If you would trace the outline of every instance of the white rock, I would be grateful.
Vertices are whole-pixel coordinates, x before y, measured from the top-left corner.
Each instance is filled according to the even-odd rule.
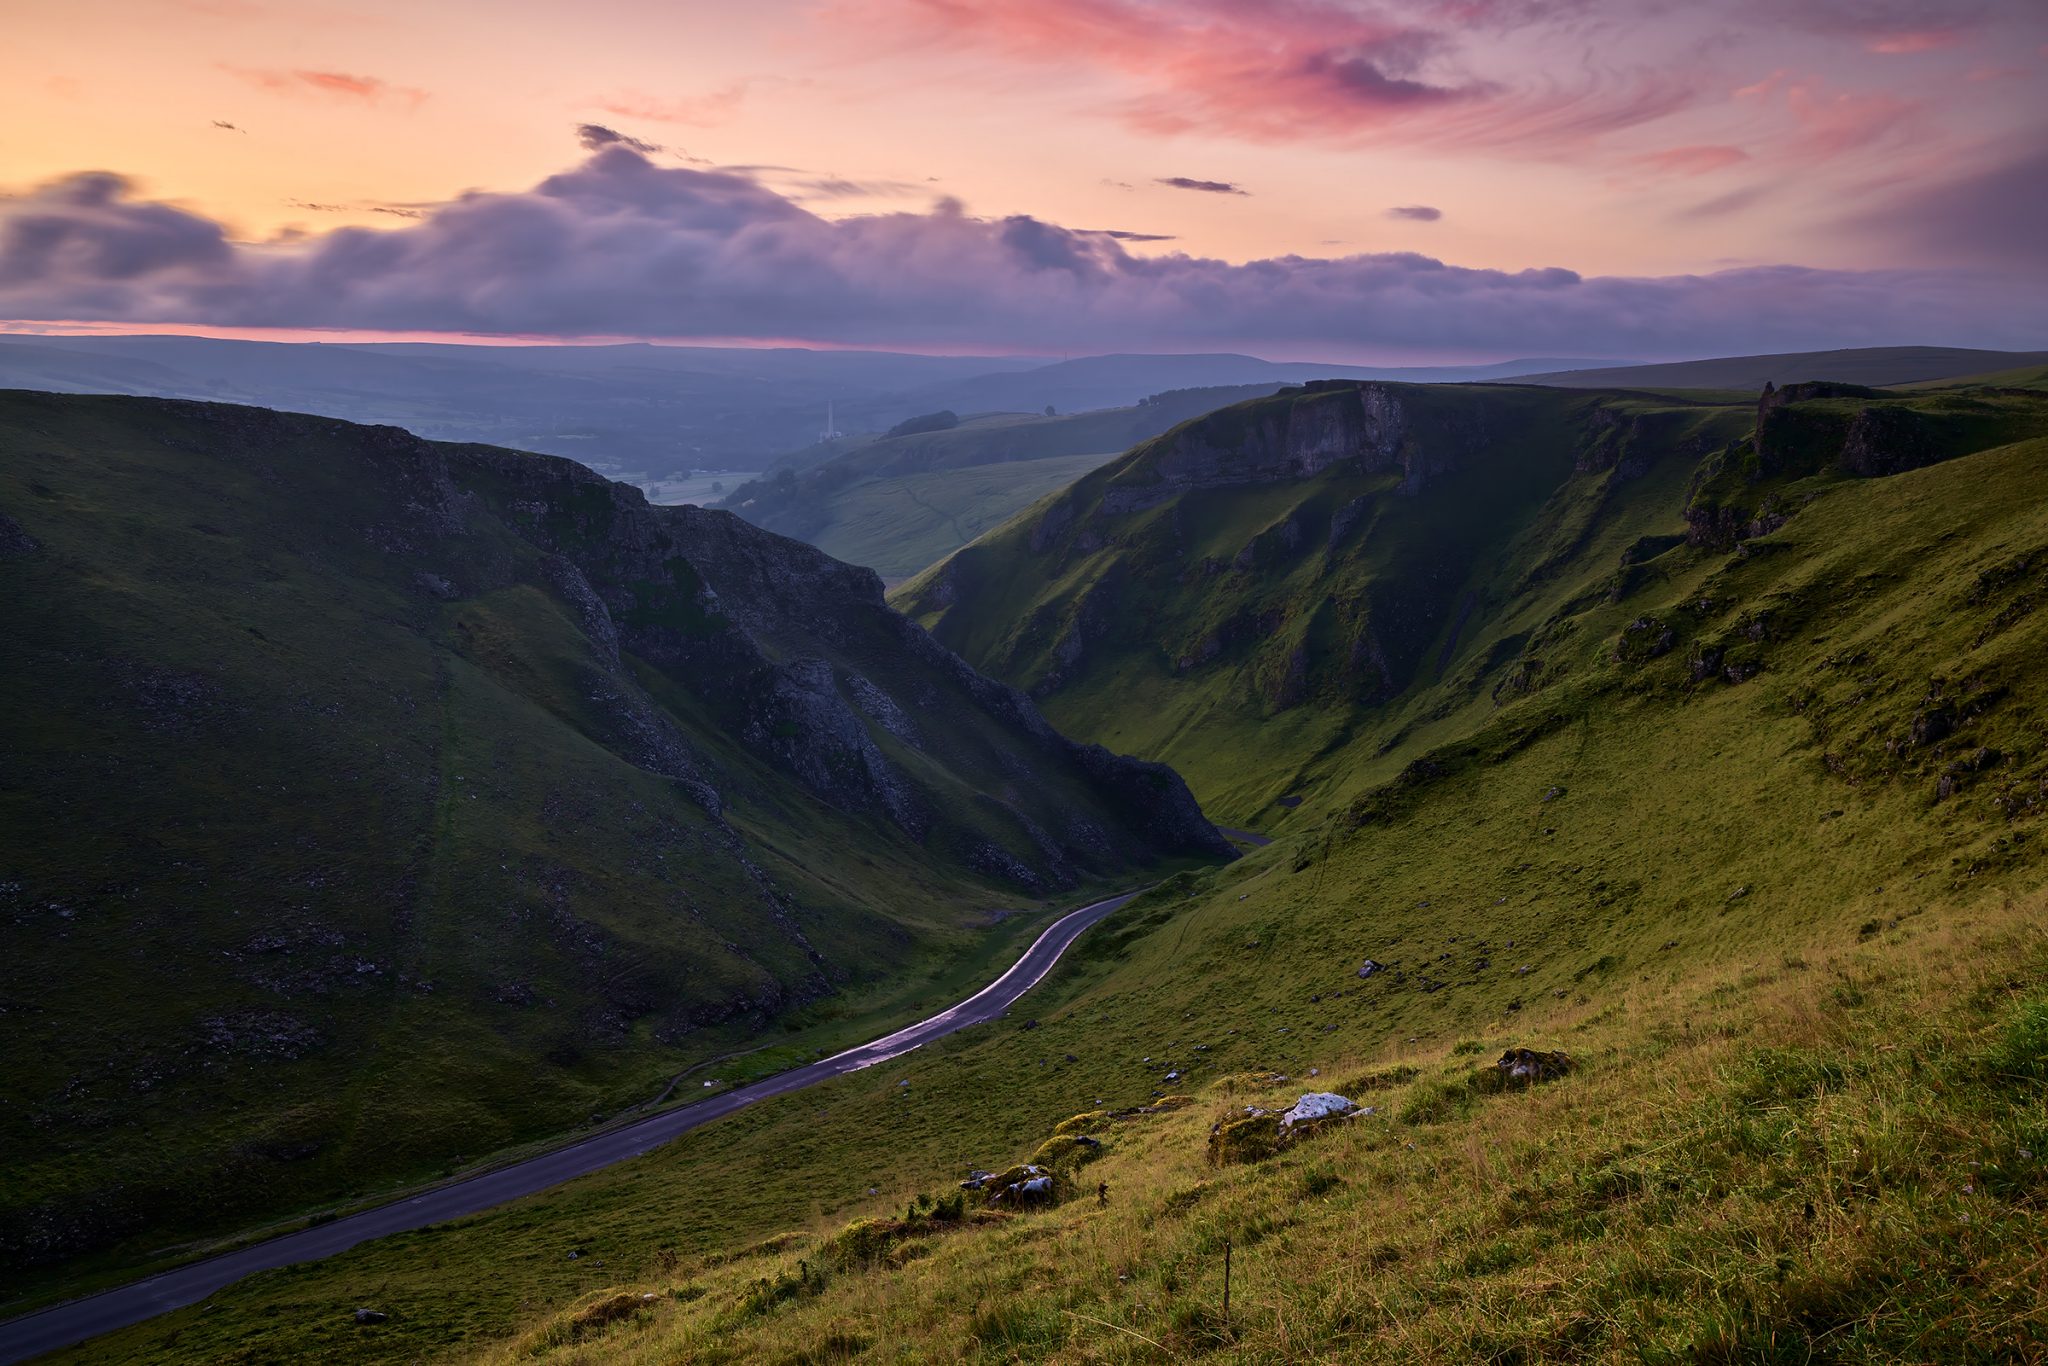
[[[1282,1117],[1283,1127],[1290,1127],[1296,1123],[1352,1113],[1358,1108],[1352,1100],[1334,1093],[1305,1093]]]

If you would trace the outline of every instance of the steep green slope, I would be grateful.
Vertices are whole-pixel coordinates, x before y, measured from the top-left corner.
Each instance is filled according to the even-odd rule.
[[[828,1360],[882,1347],[929,1359],[1164,1361],[1237,1347],[1252,1361],[1317,1354],[1397,1361],[1833,1358],[1848,1361],[2027,1359],[2048,1336],[2035,1296],[2048,1125],[2042,818],[2048,811],[2048,440],[2034,437],[1888,476],[1812,475],[1791,517],[1728,548],[1682,541],[1687,490],[1704,455],[1666,457],[1604,491],[1661,506],[1674,542],[1618,573],[1611,535],[1548,520],[1535,544],[1570,548],[1537,596],[1564,594],[1505,673],[1521,682],[1428,724],[1439,739],[1408,758],[1354,750],[1363,775],[1284,816],[1276,843],[1226,867],[1179,876],[1085,938],[1017,1021],[964,1033],[895,1063],[759,1107],[622,1168],[513,1208],[271,1276],[71,1355],[77,1361],[206,1361],[237,1351],[330,1362],[455,1356],[525,1326],[504,1352],[567,1362]],[[1067,1204],[962,1229],[906,1205],[1025,1158],[1068,1116],[1099,1111],[1100,1164],[1066,1167]],[[1241,1108],[1329,1087],[1379,1107],[1371,1121],[1266,1161],[1209,1167],[1208,1129]],[[1511,1044],[1570,1051],[1575,1075],[1523,1096],[1473,1085],[1473,1068]],[[1226,1239],[1236,1255],[1235,1319],[1220,1319],[1220,1257]],[[1165,1091],[1193,1096],[1193,1109],[1144,1114]],[[362,1303],[392,1314],[367,1331],[348,1317]],[[1684,472],[1652,499],[1664,462]],[[1507,542],[1494,557],[1543,565]]]
[[[787,457],[783,468],[739,487],[720,504],[759,526],[818,545],[829,553],[896,579],[913,574],[1095,465],[1195,415],[1278,388],[1271,384],[1170,391],[1134,406],[1059,416],[1013,413],[983,413],[937,429],[856,442],[835,442]],[[943,472],[969,473],[964,479],[934,478]]]
[[[1228,853],[1172,773],[1063,740],[1019,694],[980,677],[884,606],[876,577],[717,512],[661,508],[571,462],[254,409],[161,401],[0,393],[0,1010],[11,1023],[0,1043],[0,1254],[15,1267],[238,1221],[414,1176],[650,1098],[677,1069],[734,1048],[800,1007],[858,1009],[983,949],[994,910],[1029,909],[1173,855]]]
[[[2048,432],[2048,399],[2020,390],[1960,390],[1901,399],[1841,386],[1797,386],[1769,399],[1761,441],[1747,437],[1759,410],[1749,403],[1501,386],[1330,385],[1293,390],[1208,416],[1131,452],[901,588],[895,600],[973,662],[1030,690],[1059,724],[1176,764],[1212,807],[1239,822],[1289,827],[1297,799],[1326,811],[1436,745],[1489,724],[1501,705],[1569,673],[1587,612],[1610,611],[1697,558],[1762,536],[1827,486]],[[1649,656],[1685,646],[1687,626],[1658,619],[1613,648]],[[1738,661],[1751,653],[1718,639],[1710,646]]]

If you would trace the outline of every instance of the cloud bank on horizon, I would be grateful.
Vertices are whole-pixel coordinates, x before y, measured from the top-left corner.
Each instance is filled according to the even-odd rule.
[[[13,0],[8,37],[23,80],[0,82],[0,112],[38,135],[16,149],[0,197],[0,319],[144,326],[785,341],[943,349],[1244,349],[1336,359],[1451,353],[1673,354],[1911,340],[2042,346],[2048,279],[2048,5],[2042,0],[1089,0],[764,0],[737,9],[697,0],[588,0],[574,14],[533,6],[481,27],[459,8],[366,0],[321,17],[294,5],[134,7],[129,0]],[[560,170],[567,129],[584,159]]]
[[[1231,262],[1180,254],[1134,255],[1117,232],[1072,229],[1025,215],[980,219],[950,200],[923,211],[827,219],[742,174],[658,165],[631,141],[584,131],[587,159],[521,193],[469,193],[386,231],[350,226],[288,240],[243,244],[208,216],[139,196],[131,182],[110,173],[77,174],[0,201],[0,315],[22,320],[519,335],[772,340],[924,348],[1321,350],[1330,355],[1398,351],[1660,355],[1909,342],[2025,347],[2043,344],[2048,289],[2039,275],[1945,269],[1855,271],[1776,266],[1654,277],[1586,276],[1556,267],[1509,271],[1463,268],[1415,252]]]

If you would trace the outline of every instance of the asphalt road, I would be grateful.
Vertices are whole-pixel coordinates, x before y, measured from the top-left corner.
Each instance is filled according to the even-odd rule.
[[[1128,893],[1071,912],[1046,929],[1008,972],[973,996],[936,1015],[870,1043],[747,1085],[580,1140],[558,1149],[406,1198],[0,1323],[0,1362],[18,1362],[194,1303],[257,1271],[325,1258],[369,1240],[481,1212],[650,1151],[677,1136],[755,1103],[890,1060],[964,1027],[997,1018],[1046,974],[1079,935],[1137,895]]]
[[[1270,845],[1273,841],[1269,837],[1253,832],[1218,826],[1217,829],[1227,837],[1249,843],[1256,847],[1264,847]]]

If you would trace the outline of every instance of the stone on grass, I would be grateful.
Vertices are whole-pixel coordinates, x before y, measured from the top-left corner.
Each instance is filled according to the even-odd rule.
[[[1542,1052],[1525,1048],[1511,1048],[1504,1053],[1496,1065],[1504,1083],[1509,1085],[1528,1086],[1562,1077],[1572,1070],[1574,1065],[1569,1056],[1562,1052]]]
[[[1339,1094],[1326,1092],[1304,1093],[1294,1106],[1282,1116],[1282,1126],[1290,1128],[1297,1124],[1350,1114],[1358,1108],[1355,1102]]]

